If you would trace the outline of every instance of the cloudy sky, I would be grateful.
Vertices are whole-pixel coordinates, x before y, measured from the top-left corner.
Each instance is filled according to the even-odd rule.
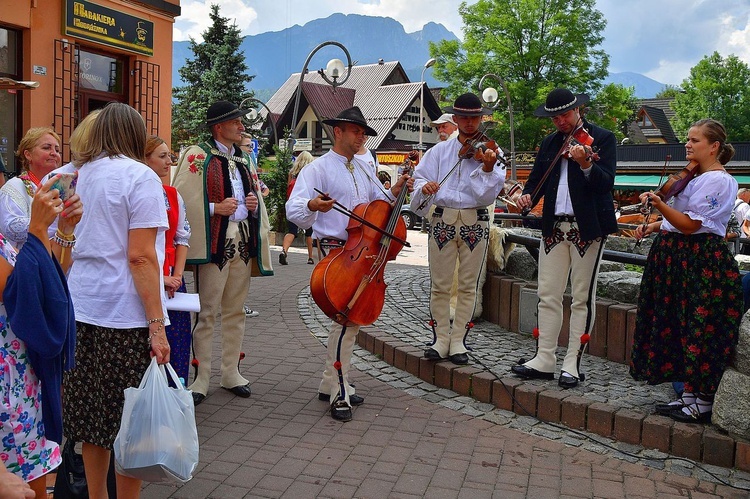
[[[603,48],[610,56],[610,71],[641,73],[662,83],[678,85],[689,75],[689,70],[704,56],[717,50],[723,57],[733,53],[750,65],[750,0],[596,0],[597,7],[608,21]],[[462,21],[458,13],[459,0],[181,0],[182,15],[177,19],[174,30],[174,40],[186,40],[190,35],[198,40],[210,21],[208,15],[210,3],[218,3],[224,16],[235,18],[244,36],[271,31],[279,31],[296,24],[302,25],[311,20],[326,17],[336,12],[391,17],[400,22],[408,32],[418,31],[428,21],[439,22],[462,39]]]

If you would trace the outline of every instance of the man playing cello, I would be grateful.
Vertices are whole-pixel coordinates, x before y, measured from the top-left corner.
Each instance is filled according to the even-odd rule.
[[[324,256],[333,248],[343,247],[348,236],[347,229],[350,219],[344,214],[332,210],[337,202],[352,211],[357,205],[379,199],[393,201],[405,185],[410,189],[414,182],[406,175],[401,176],[390,191],[385,190],[377,179],[371,166],[354,158],[366,140],[366,136],[377,136],[376,131],[369,127],[359,108],[353,107],[341,112],[336,118],[323,120],[324,124],[333,127],[333,148],[328,152],[305,167],[298,177],[286,206],[287,219],[302,229],[313,227],[313,237],[318,240],[319,248]],[[358,395],[348,381],[351,358],[358,326],[343,326],[335,322],[331,326],[328,339],[328,354],[318,396],[319,400],[331,402],[331,415],[334,420],[349,421],[353,418],[351,407],[363,404],[364,398]]]

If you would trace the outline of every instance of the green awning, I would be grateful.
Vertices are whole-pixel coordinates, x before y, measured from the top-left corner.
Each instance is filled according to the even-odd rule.
[[[737,181],[740,186],[744,186],[746,187],[750,186],[750,175],[733,175],[733,176]]]
[[[663,180],[661,176],[657,175],[616,175],[614,186],[615,189],[642,189],[646,190],[658,187],[661,180]]]

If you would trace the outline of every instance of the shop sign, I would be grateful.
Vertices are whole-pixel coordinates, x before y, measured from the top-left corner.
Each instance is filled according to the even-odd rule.
[[[377,159],[380,164],[396,164],[400,165],[404,162],[408,155],[405,153],[377,153]]]
[[[294,144],[293,151],[312,151],[313,146],[312,139],[308,138],[304,138],[300,139],[296,139]]]
[[[106,45],[153,57],[153,22],[101,6],[85,0],[66,0],[66,13],[64,29],[64,34],[100,43]]]

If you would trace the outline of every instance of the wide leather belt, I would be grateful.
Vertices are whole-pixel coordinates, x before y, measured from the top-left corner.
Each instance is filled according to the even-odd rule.
[[[488,213],[488,209],[486,208],[480,208],[475,210],[478,216],[485,215],[489,214]],[[436,207],[434,211],[435,215],[442,216],[444,209],[443,207]],[[471,208],[466,208],[469,209]]]
[[[576,222],[576,220],[575,216],[571,215],[555,215],[555,220],[559,222],[565,222],[572,223]]]

